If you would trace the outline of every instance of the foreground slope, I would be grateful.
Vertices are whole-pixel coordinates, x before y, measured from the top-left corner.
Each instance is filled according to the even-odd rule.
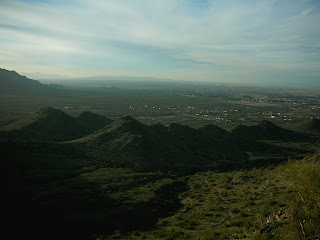
[[[284,239],[319,239],[320,227],[320,157],[319,153],[300,160],[267,167],[216,173],[211,171],[198,172],[189,176],[186,181],[187,189],[178,195],[183,206],[172,215],[159,219],[154,228],[123,233],[117,232],[112,235],[107,235],[100,238],[105,240],[118,239],[155,239],[159,240],[174,239],[201,239],[205,240],[220,239]]]
[[[70,144],[65,143],[17,142],[0,142],[0,148],[2,155],[5,184],[4,193],[4,203],[10,211],[6,211],[3,216],[6,220],[5,226],[9,236],[14,238],[51,239],[96,239],[97,235],[103,234],[109,234],[118,229],[122,231],[131,231],[135,229],[153,226],[158,219],[171,213],[181,206],[176,194],[184,189],[184,182],[178,180],[176,176],[172,174],[156,173],[137,173],[129,169],[121,168],[108,168],[76,151]]]

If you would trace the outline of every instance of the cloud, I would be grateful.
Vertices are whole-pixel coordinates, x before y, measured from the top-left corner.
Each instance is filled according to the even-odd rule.
[[[111,1],[94,0],[64,1],[60,0],[32,1],[3,0],[0,10],[0,60],[6,65],[25,72],[38,72],[40,68],[49,73],[55,73],[61,67],[59,74],[74,75],[105,74],[112,73],[122,75],[133,73],[144,75],[153,75],[160,74],[179,79],[189,79],[199,74],[202,80],[209,80],[217,77],[221,80],[255,79],[259,73],[263,74],[274,69],[284,69],[280,77],[285,78],[285,71],[291,71],[293,65],[303,73],[306,65],[315,66],[319,63],[320,46],[319,6],[316,2],[255,0],[245,1],[229,0],[225,1],[161,0],[147,1],[135,0]]]
[[[307,15],[312,12],[312,8],[308,8],[304,9],[301,13],[303,15]]]

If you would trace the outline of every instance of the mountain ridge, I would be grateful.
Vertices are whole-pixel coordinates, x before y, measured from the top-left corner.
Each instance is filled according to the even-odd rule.
[[[62,86],[61,85],[53,84],[48,85],[40,83],[39,81],[27,78],[26,76],[23,76],[14,71],[10,71],[5,69],[0,68],[0,93],[6,94],[27,95],[39,95],[58,94],[59,92],[58,88]]]
[[[176,124],[171,124],[167,127],[160,124],[148,126],[141,123],[131,117],[127,116],[117,120],[113,123],[83,138],[71,141],[82,151],[90,157],[96,158],[103,162],[109,163],[118,167],[129,167],[139,171],[145,171],[161,169],[180,171],[189,171],[193,168],[203,168],[207,165],[217,161],[226,160],[234,161],[246,159],[247,155],[239,149],[231,134],[217,126],[212,126],[206,127],[215,130],[211,132],[200,129],[196,129]]]

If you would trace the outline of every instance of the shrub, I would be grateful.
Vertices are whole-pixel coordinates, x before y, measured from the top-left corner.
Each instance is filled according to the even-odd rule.
[[[219,237],[220,233],[215,230],[211,229],[210,230],[206,230],[203,235],[202,238],[204,240],[213,240],[220,239]]]
[[[249,215],[245,212],[241,212],[240,215],[242,217],[248,217]]]
[[[241,211],[237,208],[232,208],[231,211],[232,213],[236,214],[240,212]]]
[[[269,200],[267,204],[270,206],[273,206],[277,204],[278,202],[275,200],[270,200],[270,202]]]

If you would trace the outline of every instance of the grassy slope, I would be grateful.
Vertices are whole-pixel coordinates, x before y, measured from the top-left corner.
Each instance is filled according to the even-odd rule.
[[[316,224],[311,230],[309,222],[301,222],[308,216],[315,223],[319,223],[319,198],[320,190],[318,181],[312,182],[315,178],[319,180],[320,160],[320,155],[317,154],[292,163],[249,170],[241,170],[230,172],[215,173],[210,171],[197,173],[187,178],[187,190],[179,195],[180,201],[184,205],[171,216],[160,218],[153,229],[145,231],[135,231],[128,234],[117,232],[110,236],[101,237],[100,239],[200,239],[207,240],[216,239],[317,239],[312,237],[318,236],[320,228]],[[295,181],[297,173],[300,181],[307,180],[301,184],[309,184],[305,189],[303,185],[298,185],[298,194]],[[315,171],[316,175],[312,177],[306,170]],[[313,199],[314,205],[308,202],[303,202],[308,198]],[[298,218],[298,213],[303,215],[301,221]],[[294,201],[298,201],[298,205],[293,205]],[[301,200],[300,192],[303,196],[304,201]],[[311,211],[311,215],[307,215],[308,211]],[[299,220],[304,227],[300,227]]]
[[[188,190],[180,194],[180,199],[183,206],[171,216],[159,219],[157,223],[156,228],[150,231],[135,232],[132,236],[122,235],[121,238],[126,239],[233,239],[236,237],[243,239],[250,239],[261,236],[267,220],[271,216],[276,212],[285,207],[284,198],[289,194],[283,174],[281,174],[281,166],[274,168],[264,168],[245,171],[237,171],[225,173],[201,172],[190,176],[188,181]],[[112,236],[105,239],[112,239],[116,236]]]

